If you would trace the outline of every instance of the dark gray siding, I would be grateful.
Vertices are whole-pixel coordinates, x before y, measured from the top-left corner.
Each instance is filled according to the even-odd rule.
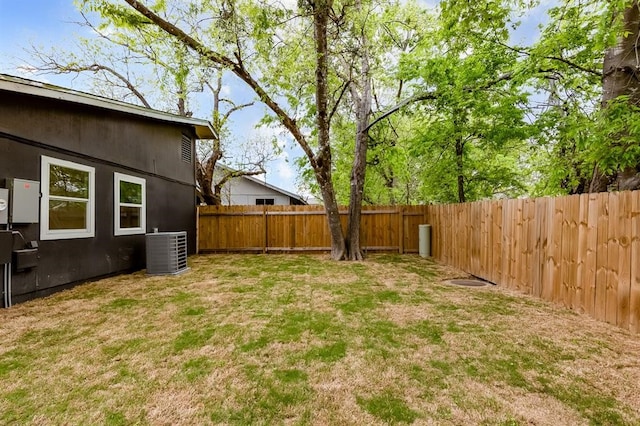
[[[38,224],[28,225],[15,224],[13,228],[21,232],[27,241],[39,241],[39,259],[38,267],[29,271],[13,273],[13,299],[14,303],[45,295],[77,283],[103,276],[144,268],[145,256],[144,235],[126,236],[114,236],[113,199],[113,172],[120,172],[146,179],[147,205],[146,227],[149,233],[154,227],[162,231],[188,231],[189,253],[196,251],[194,159],[189,163],[182,160],[181,151],[182,133],[190,135],[193,143],[193,132],[190,126],[167,123],[133,117],[129,115],[24,95],[0,92],[0,187],[3,179],[18,178],[40,181],[40,158],[44,155],[94,167],[96,171],[96,233],[94,238],[40,241],[40,228]],[[14,242],[14,248],[22,248],[22,242],[18,237]]]

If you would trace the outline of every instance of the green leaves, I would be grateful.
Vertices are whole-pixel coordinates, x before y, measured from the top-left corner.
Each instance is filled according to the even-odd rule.
[[[100,27],[104,29],[107,25],[113,25],[124,28],[133,29],[137,28],[143,25],[152,23],[148,19],[126,6],[122,5],[113,4],[107,1],[95,0],[76,0],[76,5],[82,10],[98,13],[101,17],[108,20]]]
[[[632,1],[566,0],[546,6],[535,0],[485,0],[473,2],[445,0],[432,9],[414,1],[366,0],[356,3],[333,0],[327,27],[329,46],[327,84],[331,121],[332,177],[339,201],[347,204],[354,153],[357,93],[362,91],[359,67],[364,51],[370,58],[375,115],[416,94],[423,94],[421,103],[412,104],[370,128],[364,201],[373,203],[457,201],[462,190],[469,200],[531,192],[539,195],[583,191],[595,165],[610,171],[639,164],[640,112],[622,96],[601,109],[603,56],[628,29],[623,28],[623,13]],[[313,15],[318,6],[301,0],[295,7],[261,0],[150,0],[145,4],[213,50],[238,62],[257,79],[266,92],[284,108],[308,140],[310,149],[317,150],[316,61]],[[210,64],[161,31],[140,14],[114,0],[76,0],[83,11],[98,14],[102,19],[100,27],[110,38],[154,63],[159,88],[188,100],[186,93],[211,76]],[[514,45],[513,35],[521,20],[543,12],[548,13],[538,39],[525,46]],[[301,164],[306,186],[318,190],[314,171]],[[267,114],[260,124],[281,126],[282,118]]]

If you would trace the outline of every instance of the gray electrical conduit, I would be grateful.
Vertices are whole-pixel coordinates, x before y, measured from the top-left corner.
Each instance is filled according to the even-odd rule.
[[[7,308],[12,306],[11,293],[11,263],[7,264],[4,264],[3,284],[4,284],[3,288],[4,298],[4,306]]]

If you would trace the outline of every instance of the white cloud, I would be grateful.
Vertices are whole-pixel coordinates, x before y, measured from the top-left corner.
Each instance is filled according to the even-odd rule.
[[[293,10],[297,10],[298,8],[298,1],[296,0],[279,0],[278,3],[284,8],[282,9]]]
[[[294,178],[296,174],[292,167],[288,163],[280,161],[277,165],[276,168],[276,172],[280,178],[287,180]]]
[[[227,97],[231,95],[232,93],[230,85],[222,85],[221,90],[221,95]]]
[[[421,6],[427,9],[431,9],[433,10],[437,9],[438,5],[439,5],[439,1],[435,0],[417,0],[416,3]],[[406,1],[401,1],[401,3],[409,3]]]
[[[37,73],[37,68],[28,64],[23,64],[16,67],[16,72],[20,74],[22,76],[31,76]]]
[[[288,132],[278,127],[270,127],[262,126],[253,129],[248,136],[248,140],[267,141],[271,141],[275,139],[277,145],[281,152],[279,153],[278,158],[282,159],[286,159],[290,156],[287,151],[289,134]]]
[[[38,81],[42,83],[48,84],[52,83],[48,79],[38,74],[38,70],[34,67],[28,64],[23,64],[16,67],[15,70],[17,76],[32,80]]]

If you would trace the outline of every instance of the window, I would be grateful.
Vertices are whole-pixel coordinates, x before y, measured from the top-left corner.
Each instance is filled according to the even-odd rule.
[[[256,205],[274,205],[274,199],[267,199],[257,198],[256,201]]]
[[[95,237],[95,168],[63,160],[41,156],[41,184],[42,188],[41,209],[41,240],[84,238]]]
[[[118,173],[114,173],[114,235],[126,235],[141,234],[145,233],[146,227],[145,223],[146,213],[146,183],[145,179]]]

